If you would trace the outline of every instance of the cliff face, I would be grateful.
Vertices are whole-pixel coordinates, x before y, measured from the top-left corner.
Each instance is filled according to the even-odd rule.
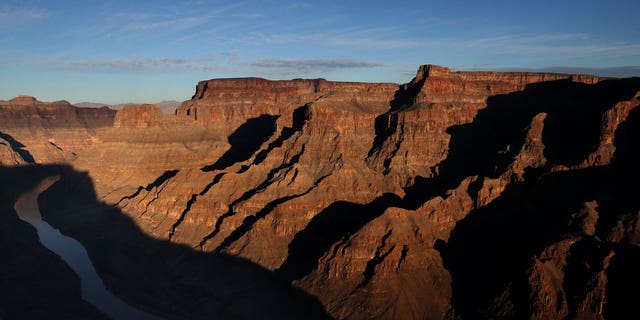
[[[41,102],[32,97],[26,96],[21,96],[8,101],[0,101],[0,139],[15,141],[8,145],[13,145],[15,150],[19,144],[23,147],[23,155],[27,155],[26,162],[50,163],[55,162],[65,162],[72,161],[77,158],[76,150],[80,150],[91,145],[95,131],[104,128],[112,127],[115,111],[105,108],[96,109],[90,108],[77,108],[71,105],[67,101]]]
[[[504,95],[525,91],[527,87],[536,88],[536,83],[547,83],[594,84],[604,80],[595,76],[534,73],[462,72],[452,72],[447,68],[431,65],[420,66],[414,79],[400,88],[391,104],[391,110],[378,119],[376,131],[378,140],[367,157],[368,165],[378,171],[384,171],[405,181],[416,175],[432,176],[431,169],[447,157],[450,135],[447,131],[456,126],[471,123],[481,110],[503,101],[514,106],[505,105],[500,107],[505,109],[503,115],[505,123],[509,121],[508,117],[521,109],[522,101],[511,101]],[[541,92],[542,96],[550,93]],[[534,97],[539,100],[543,97]],[[504,124],[495,123],[500,126]]]
[[[455,318],[514,317],[518,318],[611,317],[622,314],[630,298],[622,294],[628,283],[640,283],[631,266],[639,266],[636,196],[621,183],[635,181],[640,79],[604,79],[592,76],[530,73],[454,72],[440,66],[421,66],[412,82],[403,85],[332,82],[321,79],[272,81],[257,78],[208,80],[198,83],[195,95],[169,117],[152,105],[126,107],[115,115],[110,110],[81,111],[62,102],[47,104],[24,98],[0,103],[0,158],[6,167],[26,163],[70,163],[76,170],[87,171],[99,200],[114,207],[131,220],[142,233],[164,243],[183,245],[207,256],[240,258],[265,269],[282,283],[291,285],[316,298],[330,315],[337,318]],[[151,299],[127,272],[102,261],[103,271],[111,275],[107,284],[140,304],[170,299],[159,290]],[[93,225],[88,217],[85,225],[65,229],[98,249],[114,241],[108,226]],[[63,230],[74,215],[67,206],[50,203]],[[193,309],[188,316],[215,315],[217,308]],[[56,153],[42,146],[42,137],[60,147]],[[153,307],[165,314],[175,312],[158,302]],[[75,204],[73,211],[91,209]]]

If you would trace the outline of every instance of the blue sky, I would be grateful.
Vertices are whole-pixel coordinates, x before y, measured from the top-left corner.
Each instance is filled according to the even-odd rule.
[[[419,65],[428,63],[448,66],[456,70],[542,70],[573,71],[616,76],[640,75],[640,1],[574,1],[570,0],[538,1],[263,1],[156,0],[152,1],[101,1],[1,0],[0,10],[0,99],[5,100],[21,94],[33,95],[44,101],[65,99],[71,102],[92,101],[108,103],[131,102],[155,102],[172,99],[185,100],[190,98],[198,81],[212,78],[254,76],[276,79],[323,77],[330,80],[403,83],[410,81]]]

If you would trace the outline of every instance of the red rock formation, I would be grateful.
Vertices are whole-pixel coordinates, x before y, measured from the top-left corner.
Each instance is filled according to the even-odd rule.
[[[425,65],[420,67],[415,78],[408,86],[419,86],[419,91],[412,103],[444,103],[448,102],[461,103],[484,103],[487,97],[494,95],[508,93],[523,90],[527,84],[561,80],[591,84],[599,82],[603,78],[586,75],[576,75],[541,73],[499,72],[453,72],[448,68],[432,65]]]
[[[158,126],[163,117],[163,111],[159,106],[146,104],[148,105],[129,105],[118,111],[115,116],[114,125],[115,128],[127,127],[132,128],[145,128]]]
[[[36,162],[69,162],[77,169],[89,172],[99,199],[118,208],[146,234],[160,240],[188,246],[208,254],[239,257],[273,272],[285,281],[316,297],[331,315],[338,318],[558,318],[611,315],[622,286],[611,270],[628,273],[615,254],[627,257],[638,247],[637,207],[629,190],[619,188],[619,181],[633,181],[634,144],[640,82],[636,79],[605,79],[591,76],[535,73],[453,72],[445,67],[422,65],[412,81],[404,85],[332,82],[321,79],[276,81],[255,78],[200,81],[192,99],[183,103],[172,117],[164,115],[156,105],[127,106],[116,114],[106,110],[82,111],[62,102],[48,104],[25,98],[0,103],[0,130],[26,146],[22,149],[0,136],[0,158],[4,166],[26,162],[20,150],[31,151]],[[61,155],[41,146],[43,137],[65,151]],[[137,290],[114,278],[113,285],[124,290]],[[35,128],[36,134],[28,134],[25,128]]]
[[[243,79],[216,79],[200,82],[196,88],[196,92],[192,99],[183,103],[177,110],[175,114],[186,116],[199,121],[205,125],[219,126],[223,124],[229,124],[228,133],[248,119],[265,114],[280,115],[290,113],[293,109],[312,102],[320,100],[328,103],[339,104],[341,109],[353,109],[378,113],[386,111],[389,102],[397,88],[396,84],[379,84],[336,82],[330,82],[323,79],[305,80],[271,81],[259,78],[245,78]]]
[[[0,101],[0,131],[8,134],[19,143],[25,146],[25,150],[29,152],[37,163],[56,163],[72,161],[77,158],[77,152],[91,145],[96,129],[112,127],[115,111],[105,108],[96,109],[92,108],[77,108],[71,105],[67,101],[41,102],[32,97],[21,96],[7,101]]]
[[[599,82],[602,78],[591,76],[541,73],[453,72],[447,68],[431,65],[420,66],[414,79],[409,83],[402,86],[394,102],[392,110],[379,119],[380,133],[386,137],[382,146],[375,146],[368,158],[368,165],[378,171],[389,171],[398,176],[398,180],[410,182],[413,175],[432,176],[431,169],[446,157],[449,146],[449,136],[445,131],[450,127],[471,123],[479,110],[486,108],[489,103],[488,98],[524,90],[530,84],[554,81],[567,81],[591,84]]]

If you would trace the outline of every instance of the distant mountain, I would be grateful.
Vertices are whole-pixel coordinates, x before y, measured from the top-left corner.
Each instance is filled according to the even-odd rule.
[[[113,108],[112,107],[112,106],[108,104],[99,103],[91,102],[82,102],[78,103],[72,104],[78,107],[89,108],[99,108],[105,106]]]
[[[137,103],[131,103],[111,104],[92,102],[80,102],[78,103],[72,104],[78,107],[95,108],[99,108],[105,106],[109,107],[109,108],[118,110],[124,107],[124,106],[136,104]],[[159,106],[160,106],[165,114],[174,114],[176,109],[182,102],[173,100],[166,100],[168,101],[163,101],[156,103],[152,103]]]
[[[182,102],[173,100],[166,100],[168,101],[164,101],[156,103],[155,104],[160,106],[166,114],[174,114],[176,109],[180,106]]]

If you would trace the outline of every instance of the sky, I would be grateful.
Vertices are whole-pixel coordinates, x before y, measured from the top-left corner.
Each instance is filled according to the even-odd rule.
[[[261,77],[269,79],[318,78],[340,81],[387,82],[402,83],[410,81],[421,64],[434,64],[447,66],[455,70],[546,71],[595,74],[609,76],[640,76],[640,0],[470,1],[401,1],[354,1],[259,1],[159,0],[147,1],[125,0],[102,1],[2,0],[0,4],[0,100],[7,100],[22,94],[34,96],[42,101],[66,100],[74,103],[87,101],[104,103],[178,101],[191,99],[198,81],[216,78],[239,77]]]

